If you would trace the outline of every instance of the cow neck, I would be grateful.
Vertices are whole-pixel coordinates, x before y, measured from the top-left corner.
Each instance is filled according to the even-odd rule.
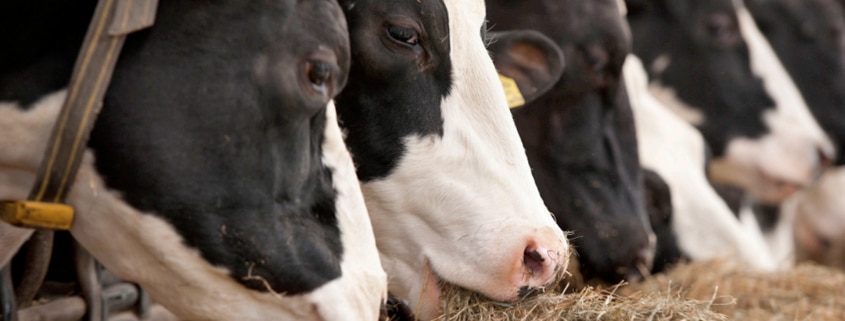
[[[102,105],[102,101],[124,41],[128,34],[152,26],[157,8],[157,0],[99,0],[75,64],[68,89],[69,94],[63,104],[58,120],[54,126],[41,164],[38,171],[35,184],[28,197],[27,202],[4,202],[0,208],[0,217],[14,225],[39,229],[33,238],[28,256],[37,264],[26,267],[21,288],[16,293],[17,298],[3,295],[2,314],[15,319],[15,303],[7,301],[29,302],[43,283],[49,264],[53,241],[53,229],[69,230],[73,219],[73,210],[66,206],[51,205],[50,203],[63,203],[76,176],[88,138]],[[6,292],[13,284],[0,280],[1,291]],[[34,215],[43,218],[33,220]],[[8,271],[8,267],[3,267],[4,272]]]

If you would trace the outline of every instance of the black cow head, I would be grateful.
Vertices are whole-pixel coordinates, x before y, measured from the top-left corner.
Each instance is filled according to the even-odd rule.
[[[538,30],[553,39],[563,50],[567,65],[565,72],[550,91],[523,107],[515,109],[513,113],[543,198],[556,217],[561,228],[574,232],[573,242],[578,250],[582,272],[586,278],[600,277],[613,283],[624,277],[636,279],[650,268],[654,250],[654,237],[648,225],[642,197],[642,185],[633,120],[624,85],[620,80],[622,64],[630,50],[629,32],[615,1],[576,0],[572,1],[488,1],[488,16],[494,31],[525,28]]]
[[[265,2],[224,1],[220,2],[161,1],[154,27],[131,35],[126,41],[89,144],[89,151],[68,200],[78,211],[71,234],[115,275],[141,284],[153,298],[184,319],[203,320],[216,319],[245,320],[375,318],[386,291],[386,276],[381,268],[368,216],[350,157],[344,145],[330,100],[345,86],[350,61],[348,35],[342,11],[335,1],[285,1]],[[10,29],[4,19],[1,41],[5,48],[19,47],[30,55],[14,55],[15,61],[4,61],[0,85],[42,78],[24,90],[0,90],[2,121],[0,165],[1,198],[18,198],[30,185],[65,92],[52,93],[65,86],[95,1],[66,4],[38,2],[39,10],[27,10],[28,4],[2,4],[0,11],[19,13],[21,21],[42,21],[33,29]],[[29,38],[9,35],[8,30],[28,34]],[[38,97],[30,105],[26,97]]]

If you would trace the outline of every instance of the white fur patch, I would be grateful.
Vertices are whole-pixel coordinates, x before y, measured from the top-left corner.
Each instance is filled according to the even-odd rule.
[[[180,235],[164,220],[137,211],[121,200],[118,194],[105,188],[102,180],[93,168],[93,157],[90,151],[86,153],[68,200],[78,212],[71,232],[75,238],[112,272],[119,277],[141,284],[155,300],[182,318],[190,320],[374,320],[378,315],[379,305],[385,297],[386,277],[380,266],[368,218],[349,155],[343,144],[335,118],[334,106],[330,103],[327,113],[323,163],[333,167],[335,187],[338,191],[337,212],[345,251],[341,265],[343,276],[306,295],[280,297],[270,293],[260,293],[246,288],[229,277],[224,269],[212,266],[199,256],[198,251],[184,246]],[[64,96],[63,91],[47,96],[25,113],[13,104],[0,104],[0,151],[0,199],[17,199],[25,196],[31,186],[52,126]],[[2,247],[5,260],[11,248]],[[0,222],[0,230],[4,231],[10,227]]]
[[[652,96],[688,123],[694,125],[700,125],[705,121],[705,117],[701,110],[687,104],[680,99],[677,95],[675,89],[665,86],[658,81],[653,81],[648,85],[651,95]]]
[[[657,57],[652,63],[650,67],[650,71],[655,74],[662,74],[668,67],[672,63],[671,57],[667,54],[662,54]]]
[[[543,202],[532,176],[526,156],[499,82],[497,72],[478,33],[486,16],[483,0],[444,0],[449,16],[453,88],[441,104],[444,120],[444,136],[411,137],[405,140],[407,152],[390,177],[364,184],[363,189],[374,227],[384,266],[390,278],[389,285],[392,293],[409,301],[411,308],[421,307],[420,316],[424,319],[435,317],[437,309],[436,295],[423,295],[425,285],[424,262],[429,261],[436,276],[499,300],[514,300],[520,286],[538,286],[552,280],[548,275],[530,276],[523,274],[523,252],[531,245],[546,248],[558,265],[565,265],[568,259],[568,243]]]
[[[759,270],[774,270],[775,265],[760,234],[748,233],[708,182],[704,172],[705,162],[704,139],[698,131],[671,111],[650,93],[646,72],[637,56],[629,55],[622,69],[636,124],[639,153],[642,166],[658,173],[666,182],[671,192],[673,213],[672,228],[680,249],[694,260],[702,260],[720,257],[727,257],[741,261]]]

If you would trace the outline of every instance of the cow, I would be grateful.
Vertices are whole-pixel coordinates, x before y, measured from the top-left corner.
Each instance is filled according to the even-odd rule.
[[[345,146],[331,100],[346,84],[350,59],[348,34],[343,13],[335,1],[226,1],[204,2],[161,1],[154,26],[127,37],[68,200],[78,211],[70,231],[75,239],[117,277],[139,283],[155,300],[185,320],[375,320],[381,303],[387,296],[387,276],[381,266],[371,225],[351,157]],[[60,106],[68,95],[65,89],[96,1],[58,1],[4,2],[0,7],[0,40],[4,48],[0,65],[0,199],[25,199],[33,182]],[[32,231],[1,223],[3,265]]]
[[[440,282],[448,283],[474,291],[498,301],[514,301],[531,290],[552,282],[567,263],[569,248],[563,231],[557,226],[540,196],[493,63],[485,46],[485,6],[483,0],[438,0],[416,1],[341,0],[341,4],[349,26],[352,58],[348,85],[336,98],[338,119],[345,133],[372,221],[381,260],[388,275],[390,293],[405,301],[420,319],[432,319],[439,314]],[[528,48],[527,54],[545,52]],[[532,60],[523,58],[517,62],[531,64]]]
[[[646,179],[652,226],[658,234],[658,259],[652,272],[659,272],[668,265],[684,258],[692,260],[703,260],[721,257],[744,263],[753,268],[763,271],[771,271],[777,268],[760,233],[750,233],[734,214],[707,179],[706,168],[708,157],[708,149],[701,134],[692,126],[671,111],[650,93],[646,71],[638,57],[630,54],[625,63],[623,73],[636,123],[640,159],[643,167],[658,175],[648,175]],[[670,199],[669,206],[665,206],[666,198]]]
[[[753,0],[747,2],[749,11],[763,34],[769,42],[803,95],[811,111],[822,127],[834,140],[839,151],[845,145],[845,125],[842,107],[845,102],[845,14],[837,2],[832,0],[786,1],[778,0]],[[845,240],[840,239],[843,216],[835,194],[842,190],[845,182],[842,178],[842,169],[824,171],[818,185],[810,187],[781,206],[764,205],[751,197],[745,196],[735,202],[738,206],[737,213],[766,235],[771,250],[779,260],[788,265],[798,261],[811,260],[844,268],[845,264],[840,253]],[[832,164],[841,167],[845,162],[845,156],[839,154]]]
[[[789,1],[785,0],[747,0],[748,9],[762,33],[766,38],[805,99],[810,110],[823,129],[830,135],[840,151],[845,144],[845,109],[841,108],[845,103],[845,16],[842,9],[832,0]],[[845,153],[839,153],[834,161],[834,166],[845,165]]]
[[[522,1],[489,0],[487,13],[494,30],[503,30],[527,28],[537,30],[553,39],[563,50],[567,66],[563,75],[548,92],[521,107],[513,109],[513,114],[542,196],[556,217],[562,229],[573,232],[573,243],[578,252],[579,272],[587,279],[596,279],[613,283],[623,280],[636,281],[649,272],[655,249],[655,238],[646,217],[634,124],[624,85],[620,81],[622,65],[630,49],[629,32],[615,0],[552,1],[548,0]]]
[[[643,62],[649,75],[650,92],[664,104],[701,131],[714,156],[710,166],[710,177],[713,181],[741,187],[765,204],[778,204],[799,189],[812,183],[826,163],[835,156],[834,146],[811,115],[803,98],[753,21],[741,1],[723,0],[704,1],[628,0],[628,18],[633,36],[633,51]]]

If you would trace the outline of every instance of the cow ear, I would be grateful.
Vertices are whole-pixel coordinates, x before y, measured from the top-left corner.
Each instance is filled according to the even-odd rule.
[[[638,13],[646,10],[649,8],[650,4],[648,0],[626,0],[624,1],[627,11],[628,15],[634,15]]]
[[[506,90],[508,85],[506,81],[513,79],[523,100],[522,104],[532,101],[547,91],[559,80],[564,68],[564,58],[562,50],[550,39],[537,31],[529,30],[510,30],[512,31],[492,32],[487,33],[493,43],[488,45],[488,49],[492,54],[494,63],[503,80]],[[519,105],[519,100],[514,104],[511,93],[508,93],[510,106],[515,107]]]

